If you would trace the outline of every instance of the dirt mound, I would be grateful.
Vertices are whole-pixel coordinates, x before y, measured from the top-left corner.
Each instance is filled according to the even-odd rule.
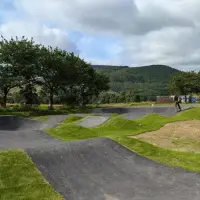
[[[200,152],[200,121],[198,120],[193,120],[189,121],[177,122],[166,124],[165,126],[158,130],[150,132],[145,133],[134,137],[142,140],[164,148],[174,149],[175,150],[189,152]]]

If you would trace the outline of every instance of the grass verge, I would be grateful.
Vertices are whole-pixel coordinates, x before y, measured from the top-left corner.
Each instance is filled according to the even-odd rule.
[[[53,189],[43,178],[39,171],[37,170],[32,162],[26,154],[21,150],[11,150],[7,151],[0,151],[0,200],[26,200],[28,199],[33,200],[37,199],[44,200],[63,200],[63,198],[53,190]]]

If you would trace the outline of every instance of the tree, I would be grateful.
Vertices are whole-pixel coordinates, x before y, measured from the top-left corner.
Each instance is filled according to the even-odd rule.
[[[102,104],[109,103],[118,103],[119,101],[119,94],[117,92],[109,91],[107,92],[102,92],[99,96],[99,103],[104,103]]]
[[[109,90],[110,89],[109,82],[110,82],[109,77],[105,76],[107,75],[96,73],[98,72],[94,71],[93,82],[92,87],[91,89],[93,90],[93,94],[91,95],[95,95],[97,98],[101,92],[104,92]]]
[[[0,65],[0,102],[3,107],[6,108],[7,100],[8,95],[11,89],[17,86],[19,86],[20,82],[20,81],[19,77],[17,77],[13,76],[12,70],[11,66],[7,65]]]
[[[39,100],[38,95],[36,91],[36,87],[35,89],[34,85],[30,84],[26,84],[25,87],[21,88],[20,93],[24,98],[25,100],[26,105],[29,105],[30,106],[34,104],[38,105],[39,104]]]
[[[41,79],[42,85],[42,90],[47,92],[49,96],[49,108],[53,110],[54,96],[56,94],[57,94],[59,89],[68,82],[71,74],[67,73],[69,68],[67,57],[68,58],[66,51],[61,50],[57,48],[47,47],[47,48],[43,46],[40,50],[40,61],[39,59],[40,65],[40,72],[39,70],[38,75]]]
[[[68,103],[72,103],[72,101],[77,105],[83,106],[90,102],[91,98],[94,96],[98,96],[100,92],[105,91],[109,89],[109,84],[108,86],[109,81],[108,77],[102,74],[97,73],[92,67],[91,65],[87,63],[82,59],[72,53],[68,55],[68,69],[70,73],[70,77],[68,82],[66,86],[65,87],[65,92],[67,95],[65,99]]]
[[[179,94],[185,95],[189,92],[189,88],[187,86],[187,82],[186,77],[184,72],[183,72],[176,74],[173,76],[172,77],[170,80],[169,85],[169,91],[174,94],[177,93],[181,93]]]
[[[94,70],[91,66],[91,65],[87,63],[82,59],[81,59],[78,57],[74,56],[74,54],[71,54],[70,57],[70,66],[74,66],[75,74],[75,76],[70,85],[71,92],[72,91],[73,91],[77,98],[77,102],[82,106],[88,103],[88,99],[94,94],[96,93],[98,89],[97,90],[98,87],[95,81],[97,80],[97,77]]]
[[[135,97],[134,101],[137,102],[141,102],[141,96],[139,95],[135,95]]]
[[[25,88],[34,88],[35,84],[38,82],[37,78],[37,74],[39,65],[38,60],[39,62],[40,45],[34,43],[33,38],[30,39],[23,37],[19,39],[18,37],[14,38],[12,36],[10,40],[5,39],[2,35],[1,37],[2,39],[0,42],[0,58],[1,64],[9,66],[11,69],[13,78],[14,77],[20,77],[21,81],[20,80],[21,85],[20,86],[22,90],[25,90]],[[26,102],[28,105],[29,99],[26,99],[27,96],[25,96]]]
[[[1,84],[0,91],[3,95],[4,107],[6,104],[6,100],[9,90],[16,86],[19,86],[20,90],[19,94],[23,95],[23,99],[27,105],[38,104],[38,99],[42,100],[41,97],[48,95],[49,104],[50,104],[49,108],[53,110],[54,96],[59,100],[64,100],[71,104],[82,105],[82,106],[90,102],[91,98],[95,96],[96,97],[103,91],[107,91],[109,88],[109,81],[108,77],[102,74],[98,74],[92,67],[91,65],[72,53],[67,52],[57,48],[47,47],[34,43],[33,38],[29,39],[24,37],[20,38],[16,37],[9,40],[5,39],[2,35],[2,39],[0,42],[0,61],[3,67],[0,70],[0,80]],[[37,86],[41,86],[40,99],[38,96],[36,89]],[[9,67],[9,72],[5,71]]]
[[[193,71],[189,72],[182,72],[174,75],[171,79],[169,83],[169,89],[171,93],[178,93],[186,96],[187,95],[193,93],[193,92],[198,93],[200,90],[200,77],[199,73],[197,73]]]

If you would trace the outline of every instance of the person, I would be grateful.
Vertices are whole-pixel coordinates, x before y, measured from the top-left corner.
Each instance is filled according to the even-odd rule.
[[[180,112],[182,110],[180,105],[181,101],[181,98],[177,93],[174,97],[175,107],[178,112]]]

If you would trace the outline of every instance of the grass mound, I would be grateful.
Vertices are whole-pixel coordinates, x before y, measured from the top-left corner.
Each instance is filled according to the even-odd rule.
[[[90,129],[89,129],[79,126],[76,125],[78,121],[79,121],[84,118],[74,115],[70,115],[69,117],[60,124],[60,126],[54,127],[56,128],[46,130],[49,134],[62,140],[68,141],[73,140],[85,139],[92,138],[96,136],[94,132]]]

